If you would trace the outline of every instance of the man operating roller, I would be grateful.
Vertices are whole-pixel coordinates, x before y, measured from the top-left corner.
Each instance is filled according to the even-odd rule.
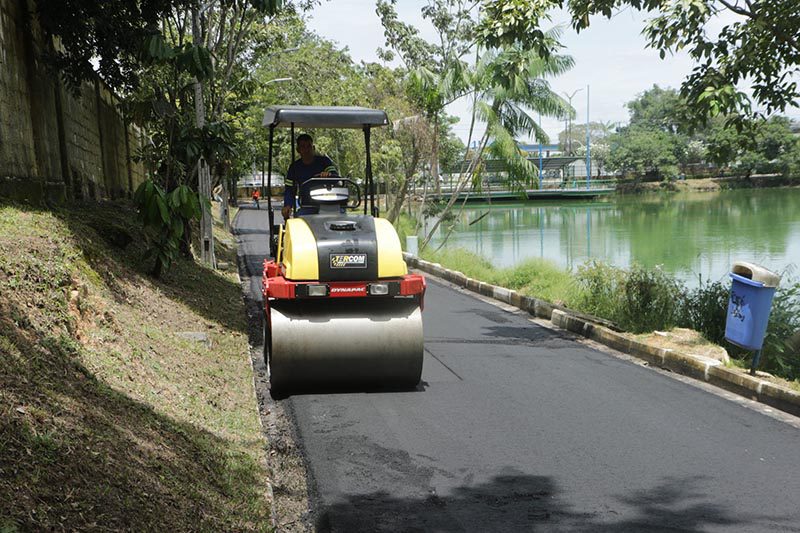
[[[303,183],[314,176],[325,177],[339,174],[330,158],[316,153],[312,137],[305,133],[296,137],[296,145],[300,158],[293,162],[288,169],[285,181],[284,203],[281,211],[285,220],[291,216],[292,208],[295,204],[295,198],[298,190]],[[297,212],[298,216],[316,213],[313,207],[301,207]]]

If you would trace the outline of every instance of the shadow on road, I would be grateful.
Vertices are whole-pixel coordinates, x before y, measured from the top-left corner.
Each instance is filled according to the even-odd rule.
[[[581,532],[614,531],[702,531],[716,527],[743,530],[762,529],[778,526],[774,517],[743,516],[730,509],[711,503],[712,495],[705,494],[701,488],[703,478],[667,478],[648,491],[619,496],[617,510],[604,505],[598,511],[583,513],[574,511],[563,500],[552,477],[521,474],[510,469],[507,473],[500,474],[483,484],[458,487],[445,497],[434,493],[418,498],[396,498],[383,491],[353,496],[322,509],[316,520],[317,530],[326,532],[389,531],[421,532],[436,531],[577,531]],[[783,528],[791,524],[786,519]]]

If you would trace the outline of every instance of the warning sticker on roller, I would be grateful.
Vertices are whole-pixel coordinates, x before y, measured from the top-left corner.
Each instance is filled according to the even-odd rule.
[[[367,268],[367,254],[330,254],[330,268],[340,269],[347,268]]]

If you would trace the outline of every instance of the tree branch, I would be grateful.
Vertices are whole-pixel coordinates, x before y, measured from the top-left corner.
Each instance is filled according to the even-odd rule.
[[[744,9],[738,6],[738,4],[732,4],[727,0],[718,0],[731,11],[735,13],[750,19],[763,28],[769,31],[785,43],[797,50],[800,51],[800,45],[796,39],[772,26],[766,24],[762,24],[762,19],[752,10],[752,6],[748,0],[747,4],[751,7],[750,11]]]

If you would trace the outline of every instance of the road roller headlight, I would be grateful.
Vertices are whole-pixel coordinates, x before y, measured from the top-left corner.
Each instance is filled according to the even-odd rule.
[[[389,285],[384,283],[374,283],[369,285],[369,294],[375,296],[381,296],[389,294]]]
[[[309,284],[307,287],[307,295],[310,297],[324,297],[328,295],[328,289],[327,285],[316,285]]]

